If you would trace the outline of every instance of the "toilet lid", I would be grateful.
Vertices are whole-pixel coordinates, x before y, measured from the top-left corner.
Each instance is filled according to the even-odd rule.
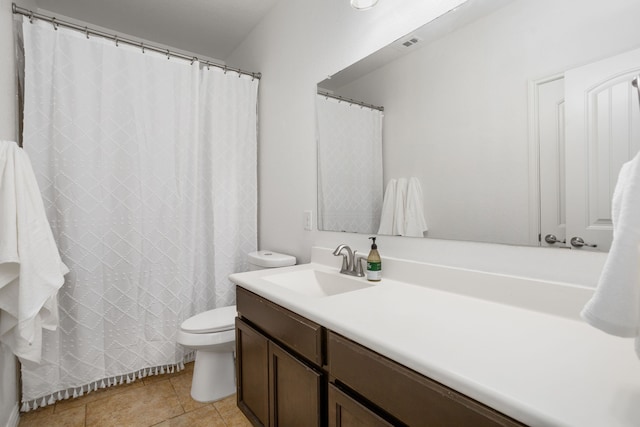
[[[193,333],[208,333],[225,331],[233,329],[236,315],[236,305],[213,309],[196,315],[184,321],[181,326],[181,329],[186,332]]]

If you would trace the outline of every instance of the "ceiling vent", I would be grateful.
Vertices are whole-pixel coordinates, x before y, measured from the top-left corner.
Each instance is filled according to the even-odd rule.
[[[420,41],[417,37],[412,37],[412,38],[403,42],[402,45],[408,48],[416,44]]]
[[[408,49],[414,49],[423,39],[415,35],[410,35],[396,42],[394,46],[397,50],[404,51]]]

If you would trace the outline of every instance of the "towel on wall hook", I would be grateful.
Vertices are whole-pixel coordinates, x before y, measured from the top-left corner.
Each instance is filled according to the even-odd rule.
[[[45,212],[40,192],[27,154],[13,141],[0,141],[0,237],[0,320],[0,341],[7,345],[20,359],[39,363],[41,358],[42,328],[55,330],[58,324],[57,293],[64,282],[64,276],[69,270],[61,261]]]
[[[384,197],[379,230],[377,234],[390,235],[394,235],[414,237],[424,237],[424,232],[428,230],[424,214],[423,194],[420,182],[416,177],[408,178],[390,179],[386,187]]]
[[[610,334],[622,337],[631,337],[636,339],[636,353],[640,358],[640,152],[633,159],[622,166],[614,192],[612,202],[613,240],[611,248],[604,266],[594,295],[582,310],[581,315],[589,324]]]
[[[406,199],[405,212],[405,228],[404,226],[405,236],[416,237],[424,237],[424,232],[429,230],[428,229],[424,215],[423,191],[420,182],[417,178],[413,177],[409,179]]]

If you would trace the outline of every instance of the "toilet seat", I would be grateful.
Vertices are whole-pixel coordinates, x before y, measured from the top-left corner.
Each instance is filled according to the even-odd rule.
[[[190,333],[180,330],[177,333],[177,343],[189,348],[197,350],[206,349],[212,350],[214,346],[218,347],[217,351],[227,351],[232,352],[235,348],[235,329],[215,333],[203,334],[196,334]]]
[[[184,321],[181,325],[180,329],[184,332],[191,334],[206,334],[233,330],[236,316],[236,305],[214,309],[200,313]]]

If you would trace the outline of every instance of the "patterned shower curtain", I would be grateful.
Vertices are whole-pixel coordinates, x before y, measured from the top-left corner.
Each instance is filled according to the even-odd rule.
[[[317,94],[316,103],[318,159],[318,229],[329,231],[339,231],[375,234],[379,228],[383,197],[382,130],[383,112],[342,101]]]
[[[183,320],[202,310],[234,304],[236,295],[227,275],[246,269],[245,254],[257,248],[256,111],[258,80],[165,56],[105,40],[42,22],[23,20],[25,67],[24,148],[31,158],[57,245],[64,261],[71,271],[59,295],[60,325],[56,331],[45,331],[42,363],[22,365],[24,411],[64,398],[182,366],[187,352],[176,343],[176,331]]]

